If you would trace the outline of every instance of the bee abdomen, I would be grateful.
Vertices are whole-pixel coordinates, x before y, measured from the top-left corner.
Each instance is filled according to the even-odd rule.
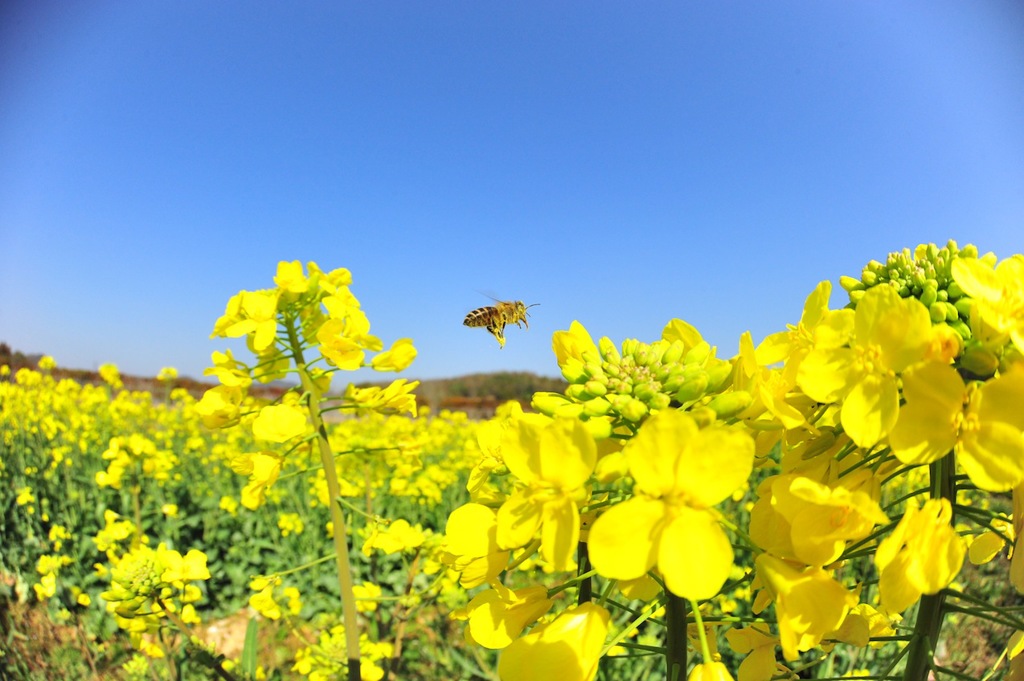
[[[463,322],[466,327],[479,327],[488,326],[491,321],[491,317],[490,312],[493,308],[484,307],[473,310],[467,314]]]

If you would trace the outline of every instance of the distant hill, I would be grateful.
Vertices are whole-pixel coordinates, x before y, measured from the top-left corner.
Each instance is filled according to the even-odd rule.
[[[518,400],[527,408],[534,393],[540,391],[563,392],[568,385],[564,379],[541,376],[528,372],[495,372],[473,374],[452,378],[422,380],[416,391],[420,403],[430,406],[432,410],[445,409],[465,411],[474,417],[486,417],[491,415],[497,406],[510,400]]]
[[[563,392],[568,384],[561,378],[546,377],[527,372],[496,372],[471,374],[452,378],[422,380],[416,391],[419,405],[429,407],[435,412],[441,409],[464,411],[474,418],[485,418],[493,414],[496,407],[509,400],[518,400],[527,408],[534,393],[540,391]],[[24,367],[35,369],[43,354],[28,354],[13,350],[5,343],[0,343],[0,365],[9,365],[13,373]],[[167,387],[154,378],[120,374],[126,389],[147,391],[162,396]],[[96,371],[57,367],[53,373],[56,378],[69,378],[81,383],[99,384],[103,382]],[[216,383],[179,377],[170,386],[184,388],[197,399]],[[278,382],[265,385],[255,384],[250,388],[250,393],[266,399],[276,399],[290,387],[286,384]],[[367,383],[358,383],[356,387],[386,386],[390,381]],[[336,389],[342,390],[344,386],[336,385]]]

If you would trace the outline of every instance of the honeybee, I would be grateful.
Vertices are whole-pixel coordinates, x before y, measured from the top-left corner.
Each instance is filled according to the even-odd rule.
[[[521,301],[495,301],[495,305],[475,309],[468,313],[464,320],[464,325],[468,327],[485,327],[497,340],[502,349],[505,345],[504,328],[507,324],[515,324],[521,328],[521,324],[525,324],[528,330],[527,309],[539,304],[526,305]]]

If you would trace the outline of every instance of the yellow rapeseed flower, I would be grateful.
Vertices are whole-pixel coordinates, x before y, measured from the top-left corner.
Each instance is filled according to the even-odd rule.
[[[934,594],[950,584],[960,571],[966,552],[965,544],[951,524],[952,509],[948,499],[929,499],[919,510],[916,499],[910,498],[904,516],[893,532],[880,543],[875,553],[875,562],[880,573],[879,588],[882,607],[892,613],[901,613],[925,594]]]
[[[498,672],[502,681],[590,681],[595,678],[601,653],[609,627],[610,615],[604,608],[592,603],[586,603],[575,608],[569,609],[547,624],[539,625],[527,635],[513,641],[503,652],[499,660]]]
[[[657,564],[670,591],[687,599],[705,599],[714,596],[725,582],[733,565],[733,553],[729,539],[719,525],[711,507],[729,497],[733,491],[745,483],[752,469],[755,442],[745,431],[716,424],[700,430],[693,418],[682,412],[668,409],[649,418],[623,449],[636,485],[634,497],[607,510],[596,520],[589,534],[590,557],[597,572],[612,579],[638,579]]]
[[[895,425],[899,409],[898,374],[925,357],[930,347],[932,335],[928,309],[915,299],[903,299],[891,286],[879,286],[868,290],[858,304],[852,320],[852,333],[847,340],[848,314],[829,315],[823,323],[828,326],[839,325],[833,334],[817,333],[814,347],[802,362],[797,375],[798,384],[807,395],[821,403],[841,403],[840,419],[844,429],[858,446],[869,448],[879,442]]]
[[[511,549],[527,545],[540,531],[542,556],[555,571],[575,570],[574,554],[579,540],[579,501],[586,496],[584,486],[592,474],[597,458],[597,447],[587,428],[577,419],[552,420],[540,415],[523,416],[505,431],[501,445],[504,462],[522,485],[502,505],[497,514],[497,541],[502,548]]]
[[[937,460],[954,450],[958,463],[978,487],[990,491],[1007,491],[1024,480],[1024,398],[1024,367],[1017,367],[987,382],[965,385],[958,372],[952,366],[930,361],[907,371],[903,380],[906,403],[900,410],[899,419],[889,438],[894,453],[905,464],[925,464]]]

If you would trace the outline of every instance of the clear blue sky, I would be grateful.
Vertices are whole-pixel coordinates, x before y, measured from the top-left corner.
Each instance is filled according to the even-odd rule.
[[[1024,5],[1017,0],[698,2],[89,2],[20,0],[0,8],[0,339],[23,351],[51,353],[62,366],[89,368],[113,361],[126,373],[154,375],[165,364],[197,377],[224,341],[207,338],[227,299],[239,290],[270,287],[278,260],[316,260],[323,268],[348,267],[373,329],[386,342],[410,335],[421,355],[404,376],[430,378],[481,371],[524,370],[556,376],[550,334],[578,319],[597,337],[656,339],[669,318],[683,317],[731,357],[744,329],[759,339],[797,320],[804,298],[819,280],[858,274],[868,260],[920,242],[971,241],[1004,257],[1024,249]],[[529,332],[511,328],[504,351],[485,331],[461,326],[465,312],[489,302],[484,294],[536,303]]]

